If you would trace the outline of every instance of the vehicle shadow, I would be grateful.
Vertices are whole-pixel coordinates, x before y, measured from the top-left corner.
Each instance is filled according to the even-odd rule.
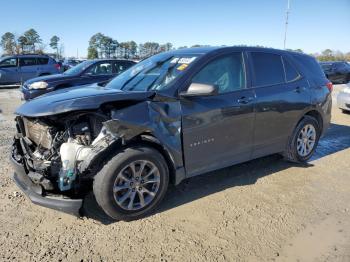
[[[160,206],[151,215],[169,210],[204,197],[224,190],[230,188],[240,186],[245,186],[255,184],[261,178],[292,167],[307,168],[314,165],[316,160],[335,153],[350,147],[350,126],[332,124],[326,134],[321,140],[315,154],[309,163],[305,164],[296,164],[285,161],[282,156],[276,154],[218,170],[199,176],[194,177],[187,179],[177,186],[170,186],[166,195]],[[97,220],[104,224],[108,224],[116,222],[107,217],[94,201],[92,194],[84,205],[84,214],[89,218]]]

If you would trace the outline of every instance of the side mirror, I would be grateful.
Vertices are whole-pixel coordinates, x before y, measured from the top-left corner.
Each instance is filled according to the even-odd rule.
[[[196,83],[192,83],[187,90],[180,93],[180,96],[182,97],[186,97],[205,96],[210,96],[217,95],[218,93],[218,87],[213,85]]]

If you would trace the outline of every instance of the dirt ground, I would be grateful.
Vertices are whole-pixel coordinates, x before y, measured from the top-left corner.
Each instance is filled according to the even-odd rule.
[[[0,261],[343,261],[350,262],[350,114],[344,114],[334,106],[332,124],[326,136],[321,140],[316,154],[307,166],[299,166],[284,162],[279,156],[270,156],[187,180],[177,187],[171,188],[157,213],[141,220],[130,222],[111,222],[103,216],[86,216],[81,219],[34,205],[20,192],[10,178],[12,170],[8,160],[11,138],[14,132],[13,111],[21,103],[18,90],[0,90],[0,181]],[[335,88],[334,96],[344,86],[340,85]],[[93,210],[93,200],[89,206]]]

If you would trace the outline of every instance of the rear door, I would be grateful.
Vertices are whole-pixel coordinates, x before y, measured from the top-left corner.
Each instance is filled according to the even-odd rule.
[[[191,80],[191,83],[199,83],[217,85],[219,90],[219,94],[214,96],[181,98],[182,116],[183,144],[184,156],[186,172],[188,176],[193,176],[205,172],[227,166],[250,159],[252,151],[254,116],[254,105],[253,107],[254,94],[252,90],[247,87],[243,53],[239,52],[225,54],[211,60],[195,74]]]
[[[38,76],[38,68],[37,61],[35,57],[21,57],[19,58],[20,68],[21,82],[23,82],[27,80]]]
[[[255,109],[256,113],[254,136],[254,145],[253,156],[254,158],[270,154],[284,151],[289,136],[293,130],[294,126],[302,111],[309,106],[311,97],[308,82],[298,72],[288,56],[274,53],[260,52],[250,52],[250,62],[253,73],[253,87],[256,97]]]

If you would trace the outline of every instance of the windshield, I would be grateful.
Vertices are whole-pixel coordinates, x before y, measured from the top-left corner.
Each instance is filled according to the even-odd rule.
[[[62,74],[69,75],[76,75],[81,73],[88,67],[92,64],[93,64],[93,61],[89,60],[91,61],[85,61],[69,69]]]
[[[128,91],[137,91],[160,90],[164,90],[168,88],[169,84],[179,77],[189,66],[192,62],[198,58],[198,55],[176,54],[166,54],[159,54],[151,57],[133,66],[112,80],[106,87]]]

